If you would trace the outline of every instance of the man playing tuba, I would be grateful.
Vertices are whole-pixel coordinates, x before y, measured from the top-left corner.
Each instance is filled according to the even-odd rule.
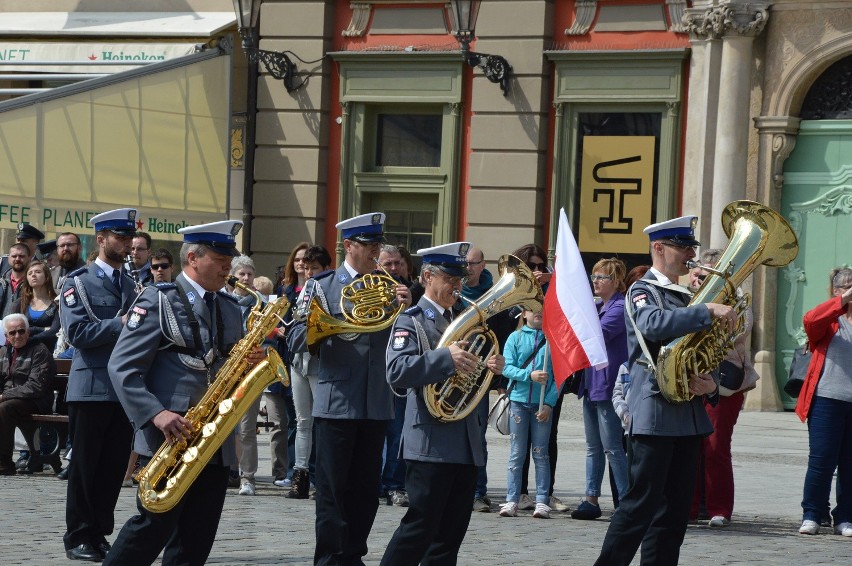
[[[409,495],[409,509],[392,538],[381,562],[382,566],[430,563],[434,560],[444,563],[454,563],[470,520],[470,504],[475,490],[479,466],[485,465],[480,429],[486,424],[479,417],[478,411],[472,411],[465,419],[441,423],[431,415],[420,391],[423,386],[443,381],[454,374],[472,372],[480,361],[478,356],[465,350],[466,343],[454,343],[447,347],[435,349],[452,318],[452,308],[462,287],[462,278],[467,275],[467,253],[471,245],[465,241],[417,251],[423,258],[424,295],[416,306],[405,311],[395,322],[387,350],[387,381],[392,387],[409,388],[401,445],[406,464],[405,484]],[[505,361],[502,355],[494,354],[485,363],[496,375],[502,373]]]

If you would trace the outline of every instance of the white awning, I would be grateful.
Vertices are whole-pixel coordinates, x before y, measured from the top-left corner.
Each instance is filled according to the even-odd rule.
[[[27,42],[7,40],[0,38],[0,73],[76,73],[99,74],[120,72],[148,64],[177,58],[196,52],[196,42],[172,43],[161,43],[149,41],[129,42],[124,41],[118,42]],[[14,79],[12,76],[2,78]]]
[[[5,12],[0,19],[0,37],[5,36],[24,37],[28,36],[51,37],[73,36],[77,37],[96,36],[128,38],[133,37],[149,38],[154,37],[209,37],[235,25],[236,19],[234,12]]]

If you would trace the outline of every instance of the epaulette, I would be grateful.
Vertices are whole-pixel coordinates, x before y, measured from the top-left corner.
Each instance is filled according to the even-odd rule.
[[[69,279],[80,275],[88,271],[88,266],[83,266],[79,268],[70,273],[65,277]]]
[[[404,311],[402,313],[410,316],[414,316],[422,312],[422,308],[419,306],[415,305],[415,306],[410,307]]]
[[[312,279],[317,280],[319,280],[329,276],[329,275],[333,274],[335,270],[331,269],[329,269],[319,273],[312,277]]]
[[[153,284],[154,287],[161,291],[165,291],[178,288],[175,283],[167,282],[158,282]]]
[[[226,299],[234,303],[235,304],[239,305],[239,299],[233,295],[224,291],[220,290],[218,292],[217,290],[217,295],[222,298]]]

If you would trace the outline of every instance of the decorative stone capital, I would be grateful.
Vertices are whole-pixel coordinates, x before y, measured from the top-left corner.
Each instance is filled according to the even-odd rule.
[[[585,35],[590,29],[597,10],[597,0],[577,0],[575,4],[576,12],[575,20],[571,27],[565,30],[565,35],[569,36],[574,35]]]
[[[786,116],[762,116],[754,119],[755,126],[761,136],[771,136],[771,177],[774,188],[779,191],[782,187],[784,179],[783,170],[783,164],[790,155],[795,146],[801,118]]]
[[[349,4],[353,12],[350,22],[346,29],[342,32],[342,36],[347,37],[363,37],[367,28],[370,18],[372,10],[372,3],[368,1],[354,1]]]
[[[698,8],[688,8],[684,10],[683,19],[683,28],[696,38],[717,39],[731,33],[753,37],[759,35],[765,27],[769,16],[766,3],[760,2],[745,4],[735,4],[729,3],[704,9]]]
[[[683,33],[687,31],[684,24],[685,11],[687,7],[687,3],[686,0],[666,0],[667,9],[668,9],[670,25],[669,30],[676,33]]]

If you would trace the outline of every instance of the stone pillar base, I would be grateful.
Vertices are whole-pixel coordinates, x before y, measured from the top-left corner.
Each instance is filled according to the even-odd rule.
[[[744,404],[744,411],[780,412],[784,410],[775,376],[775,357],[773,352],[763,350],[755,353],[754,367],[760,377],[755,388],[747,393]]]

